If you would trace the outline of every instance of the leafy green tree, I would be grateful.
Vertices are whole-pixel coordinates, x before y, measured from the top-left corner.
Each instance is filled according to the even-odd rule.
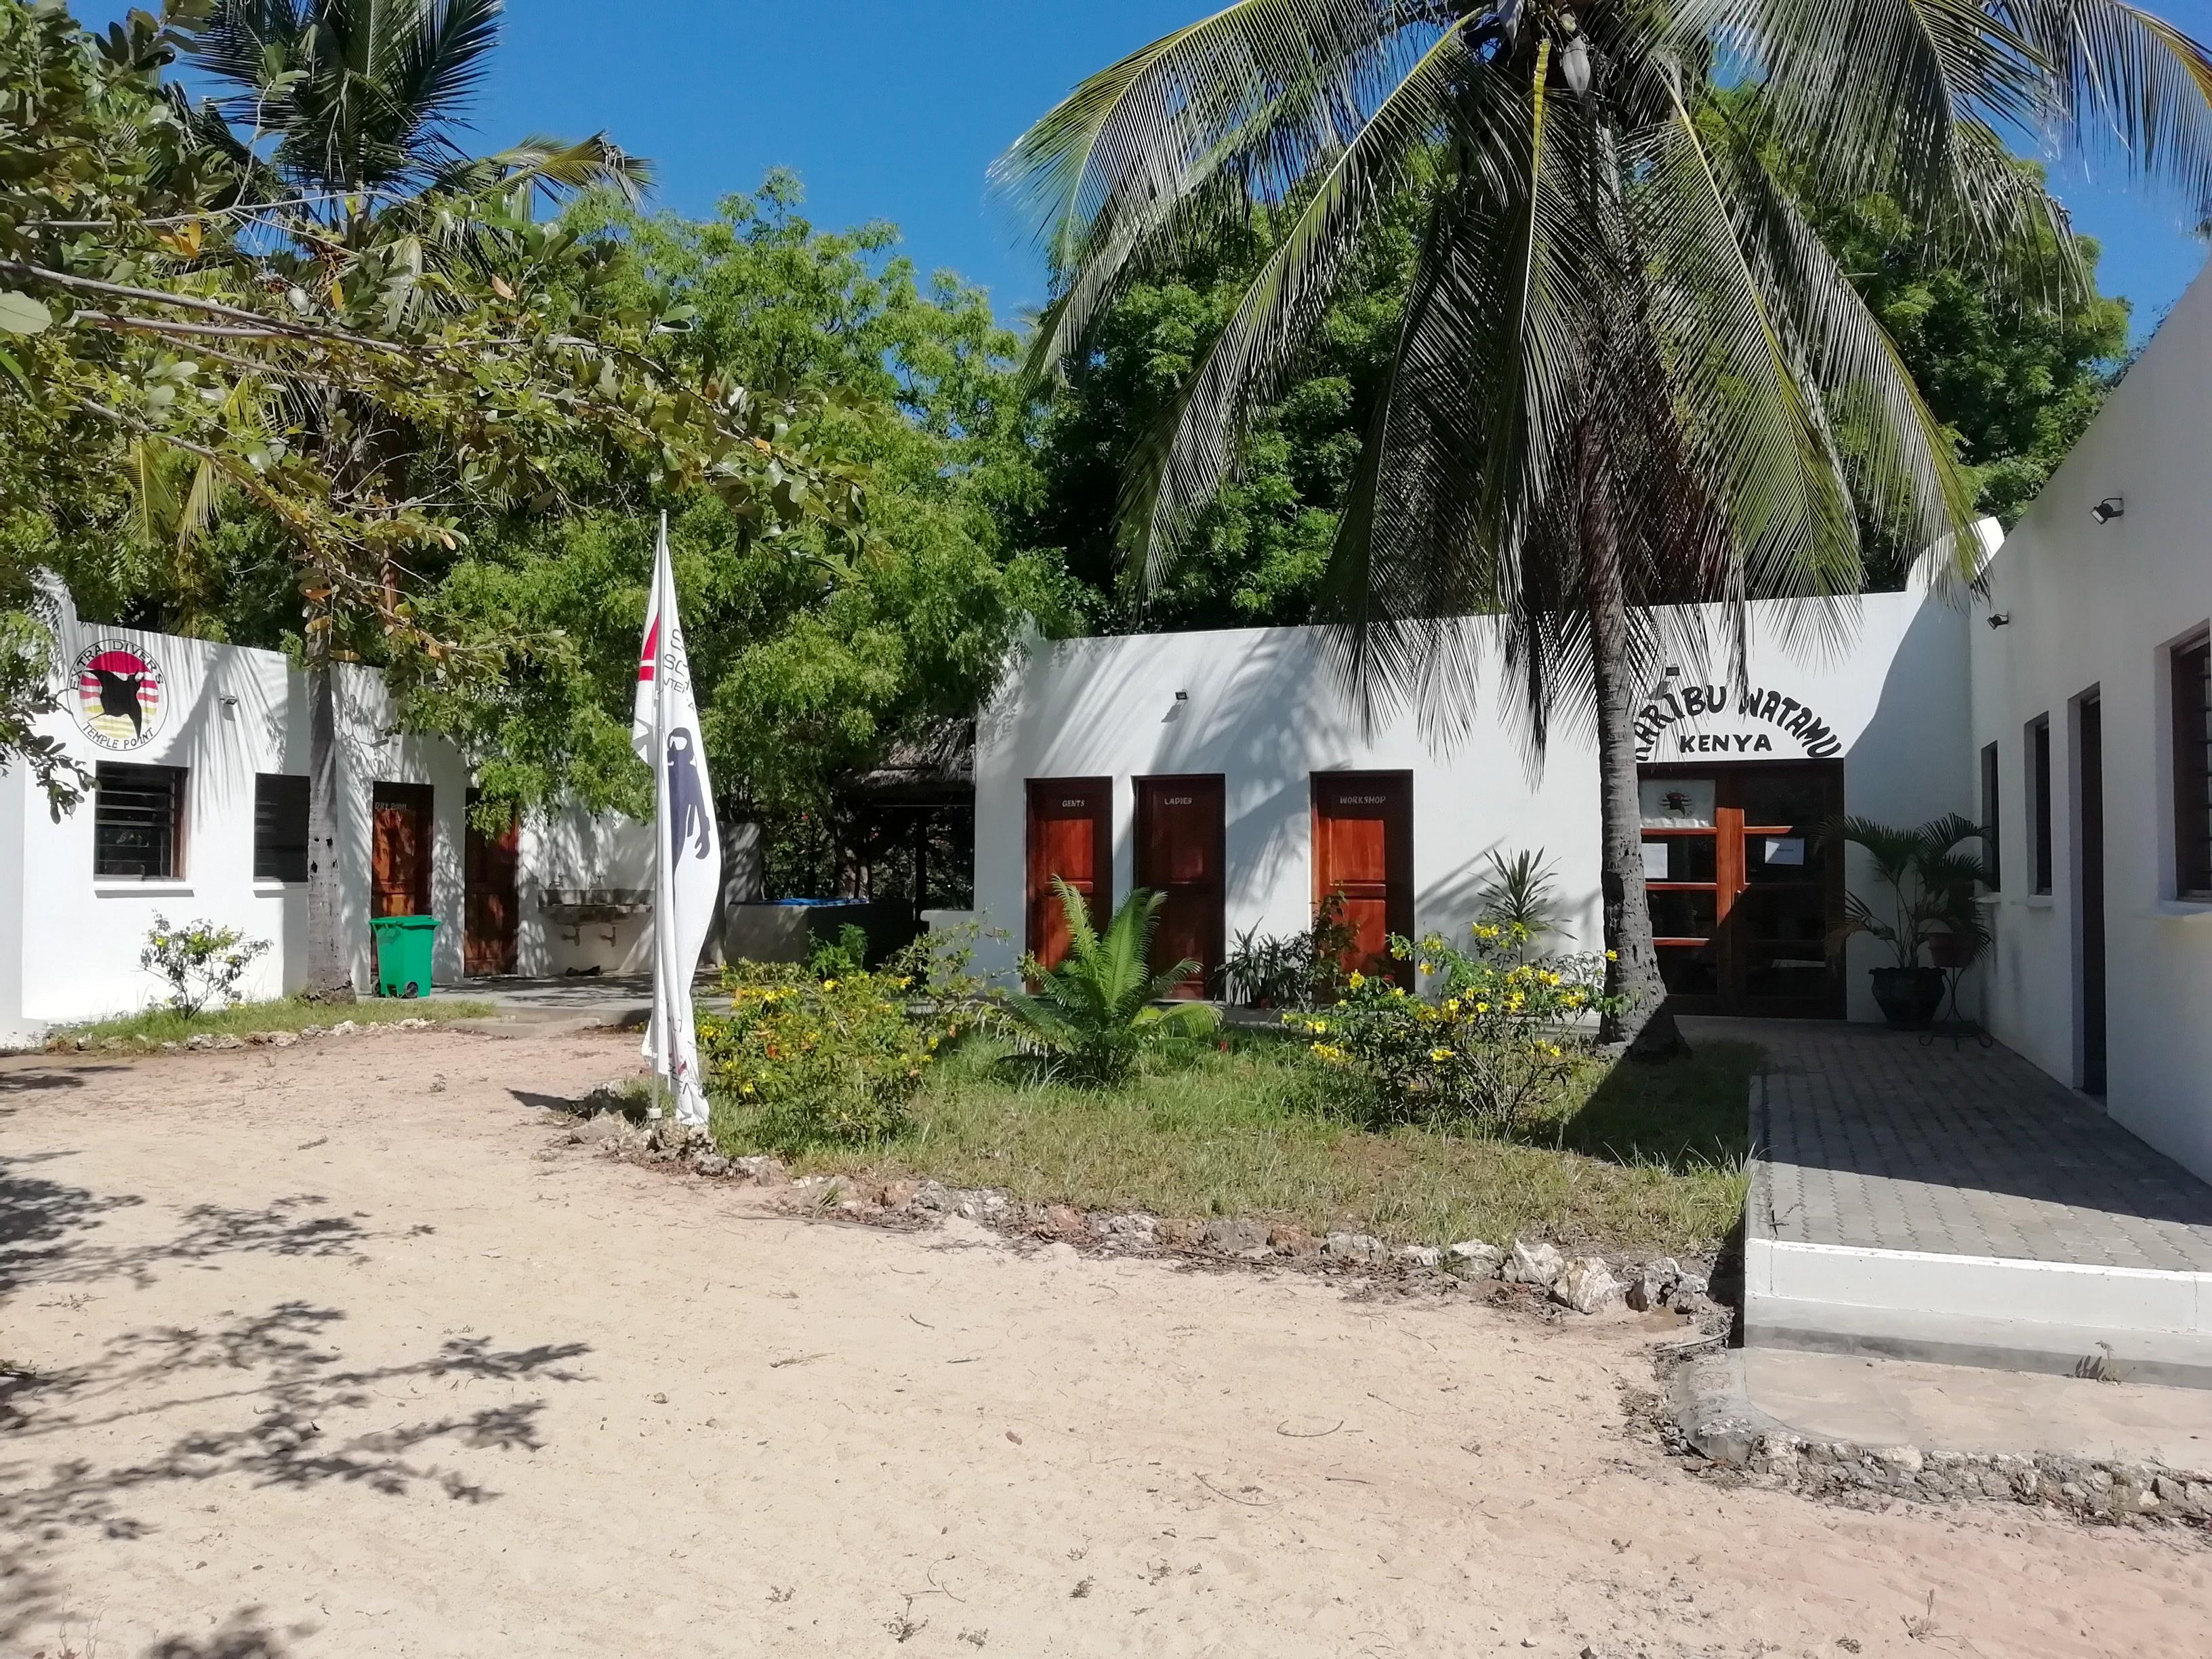
[[[1066,610],[1054,563],[1014,552],[1000,528],[1033,489],[1026,444],[1028,406],[1013,368],[1017,342],[993,321],[984,295],[943,275],[926,283],[896,250],[890,226],[825,232],[803,217],[797,180],[772,173],[755,195],[727,198],[711,219],[644,214],[605,194],[577,204],[566,224],[590,244],[620,253],[609,291],[618,304],[683,321],[670,347],[690,373],[770,389],[800,409],[788,435],[811,456],[866,483],[866,529],[857,540],[820,523],[759,536],[713,498],[617,476],[608,507],[480,535],[432,598],[454,631],[513,637],[496,694],[422,706],[422,719],[461,740],[495,810],[537,805],[569,793],[593,804],[640,809],[642,775],[629,760],[626,735],[654,509],[672,508],[672,539],[712,767],[729,817],[764,815],[775,832],[823,820],[842,783],[969,716],[995,681],[1022,617]]]
[[[667,320],[594,302],[612,264],[607,252],[530,216],[532,198],[635,173],[611,146],[534,141],[492,158],[456,160],[444,130],[481,65],[497,8],[434,4],[252,6],[177,0],[95,40],[55,8],[0,0],[9,117],[0,131],[0,318],[12,340],[7,362],[52,434],[92,428],[127,477],[144,539],[190,558],[223,526],[244,545],[284,550],[311,686],[309,986],[338,994],[347,981],[333,848],[338,815],[331,665],[345,656],[386,663],[405,684],[454,689],[484,682],[498,643],[426,629],[409,593],[460,549],[470,526],[494,514],[562,504],[579,453],[626,456],[670,487],[714,490],[733,516],[774,526],[804,482],[804,511],[853,520],[858,496],[847,480],[801,459],[784,440],[792,411],[738,386],[687,380],[667,349]],[[234,132],[216,107],[193,108],[160,80],[162,68],[185,50],[203,51],[256,125]]]
[[[1041,365],[1080,358],[1112,301],[1147,270],[1281,201],[1295,214],[1142,451],[1122,514],[1148,580],[1158,580],[1281,388],[1372,226],[1419,180],[1429,183],[1414,276],[1336,540],[1332,580],[1369,673],[1405,692],[1456,702],[1473,658],[1451,617],[1494,614],[1536,740],[1561,716],[1589,723],[1597,736],[1610,1036],[1649,1054],[1677,1048],[1644,890],[1633,707],[1658,658],[1656,605],[1692,597],[1728,601],[1738,652],[1745,597],[1843,595],[1863,584],[1862,520],[1896,543],[1972,556],[1972,486],[1886,335],[1801,205],[1886,195],[1960,255],[2066,249],[2055,206],[2012,162],[1998,134],[2026,124],[2064,142],[2114,143],[2199,200],[2212,183],[2212,60],[2183,33],[2118,0],[1939,0],[1908,7],[1873,0],[1810,9],[1759,0],[1398,3],[1398,0],[1237,0],[1087,79],[1001,159],[1000,181],[1039,225],[1059,281],[1036,347]],[[1719,61],[1747,94],[1737,120],[1717,128],[1701,120]]]

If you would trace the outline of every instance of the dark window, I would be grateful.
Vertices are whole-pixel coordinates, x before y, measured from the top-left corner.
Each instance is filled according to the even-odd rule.
[[[94,817],[94,872],[95,877],[151,879],[177,878],[183,872],[183,816],[186,774],[183,769],[118,763],[100,763],[96,769]]]
[[[253,874],[256,880],[303,884],[307,878],[308,820],[308,780],[302,775],[258,775],[256,780]]]
[[[2000,848],[2001,805],[1999,745],[1992,741],[1981,752],[1981,805],[1983,822],[1982,842],[1984,860],[1989,868],[1991,890],[2002,890],[2002,870]]]
[[[2174,805],[2176,816],[2176,887],[2179,896],[2212,899],[2212,638],[2202,638],[2172,653]]]
[[[2034,878],[2033,891],[2048,895],[2052,890],[2053,854],[2052,850],[2051,758],[2050,720],[2047,714],[2039,718],[2027,729],[2030,757],[2030,811],[2033,840]]]

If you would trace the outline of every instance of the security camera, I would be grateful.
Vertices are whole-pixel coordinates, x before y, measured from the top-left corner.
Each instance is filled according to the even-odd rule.
[[[2092,516],[2098,524],[2104,525],[2124,516],[2125,510],[2124,498],[2116,495],[2104,498],[2092,508]]]
[[[1993,630],[2010,624],[2012,618],[2008,612],[1991,614],[1987,619],[1989,627]]]

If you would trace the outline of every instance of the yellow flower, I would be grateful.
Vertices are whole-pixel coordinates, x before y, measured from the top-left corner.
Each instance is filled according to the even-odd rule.
[[[1443,1006],[1443,1011],[1448,1014],[1456,1015],[1460,1011],[1462,1006],[1461,1000],[1456,998],[1446,1000]]]
[[[1486,1001],[1478,1001],[1475,1005],[1475,1012],[1479,1014],[1488,1014],[1491,1011],[1491,1005]]]
[[[1618,951],[1608,949],[1604,953],[1604,959],[1608,962],[1618,962]]]
[[[1356,991],[1363,988],[1366,982],[1366,979],[1363,973],[1354,971],[1348,976],[1347,984],[1350,988]]]
[[[1454,1051],[1450,1048],[1439,1047],[1431,1050],[1429,1058],[1434,1062],[1443,1062],[1453,1057]]]
[[[833,992],[837,988],[839,981],[835,979],[823,981],[822,990],[826,993]]]
[[[755,1086],[750,1083],[746,1083],[741,1085],[740,1093],[749,1096],[755,1094]]]
[[[1326,1035],[1328,1028],[1326,1021],[1316,1020],[1310,1023],[1309,1030],[1316,1036]]]

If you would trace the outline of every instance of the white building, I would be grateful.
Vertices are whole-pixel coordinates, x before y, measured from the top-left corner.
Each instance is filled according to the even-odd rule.
[[[1054,944],[1053,874],[1091,894],[1166,888],[1161,951],[1218,965],[1226,940],[1245,929],[1284,935],[1306,928],[1321,896],[1340,890],[1370,949],[1387,933],[1464,933],[1493,854],[1539,848],[1556,867],[1567,927],[1579,949],[1601,944],[1596,761],[1593,738],[1571,727],[1555,732],[1540,769],[1528,763],[1515,721],[1493,706],[1455,746],[1432,746],[1408,712],[1365,731],[1330,672],[1321,629],[1278,629],[1080,640],[1038,645],[980,724],[977,757],[976,903],[1006,931],[995,967]],[[1882,959],[1862,940],[1832,963],[1823,941],[1841,917],[1844,869],[1808,832],[1838,810],[1908,824],[1973,807],[1967,709],[1967,611],[1921,589],[1853,600],[1848,638],[1825,658],[1802,659],[1781,647],[1787,606],[1753,607],[1747,697],[1716,673],[1680,666],[1644,707],[1647,859],[1665,970],[1685,1009],[1818,1017],[1877,1018],[1863,969]],[[1492,641],[1478,632],[1486,696],[1504,696]]]
[[[21,763],[0,774],[0,1043],[29,1040],[47,1026],[133,1011],[157,999],[163,988],[138,960],[157,913],[177,923],[204,919],[270,942],[245,992],[268,997],[303,983],[306,915],[307,707],[304,677],[282,654],[89,623],[68,617],[57,634],[64,665],[63,709],[41,723],[95,779],[95,789],[74,811],[57,817]],[[428,914],[441,919],[433,974],[441,983],[484,974],[557,975],[572,969],[625,969],[648,961],[647,915],[580,922],[579,896],[650,892],[652,846],[646,826],[571,811],[489,837],[468,826],[469,770],[449,744],[398,734],[381,680],[372,670],[340,667],[337,682],[343,818],[338,852],[356,988],[373,983],[370,915]]]
[[[1804,832],[1836,809],[1906,826],[1954,811],[1995,828],[2000,882],[1989,903],[1996,948],[1963,982],[1961,1002],[2002,1041],[2197,1173],[2212,1177],[2212,286],[2201,280],[2185,295],[2032,511],[1987,562],[1985,594],[1958,605],[1922,591],[1865,597],[1850,648],[1825,659],[1783,648],[1782,606],[1754,605],[1750,700],[1693,671],[1663,683],[1644,711],[1646,860],[1666,974],[1684,1011],[1877,1018],[1867,970],[1888,960],[1871,940],[1825,947],[1847,887],[1876,897],[1860,854],[1838,864]],[[1009,930],[994,966],[1058,947],[1050,876],[1110,901],[1137,885],[1167,890],[1161,951],[1218,964],[1236,932],[1298,933],[1325,892],[1343,890],[1364,939],[1466,927],[1491,852],[1540,848],[1555,863],[1577,944],[1599,942],[1596,767],[1589,738],[1561,732],[1540,771],[1525,765],[1512,722],[1494,706],[1455,748],[1432,747],[1408,718],[1364,732],[1331,678],[1317,630],[1269,629],[1076,641],[1034,646],[979,727],[975,896],[987,919]],[[1494,672],[1482,677],[1492,700],[1511,695]]]
[[[2212,803],[2206,782],[2207,624],[2212,615],[2212,287],[2200,277],[2179,303],[2074,451],[1994,559],[1972,636],[1972,744],[1978,757],[1979,815],[1998,827],[2001,865],[1988,1013],[1995,1034],[2059,1080],[2104,1098],[2114,1119],[2202,1176],[2212,1176]]]

